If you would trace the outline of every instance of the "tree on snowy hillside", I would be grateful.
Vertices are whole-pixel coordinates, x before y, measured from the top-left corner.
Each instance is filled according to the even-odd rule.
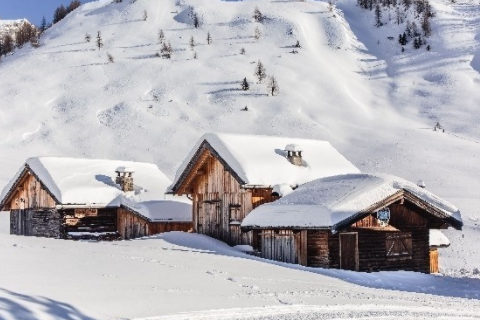
[[[382,11],[379,4],[377,4],[375,8],[375,26],[378,27],[382,26],[384,24],[381,22],[382,16]]]
[[[191,36],[189,42],[190,49],[193,51],[195,47],[195,40],[193,36]]]
[[[249,90],[249,84],[246,78],[247,77],[245,77],[242,82],[241,85],[242,90],[246,91]]]
[[[165,39],[165,36],[162,28],[159,32],[158,37],[158,43],[161,44],[162,44]]]
[[[143,15],[143,21],[147,21],[148,17],[148,14],[146,10],[144,10]]]
[[[101,32],[99,31],[98,30],[96,41],[96,46],[97,46],[99,50],[103,47],[103,41],[101,36]]]
[[[253,17],[256,23],[257,22],[262,23],[264,19],[264,16],[263,15],[258,8],[259,7],[255,7],[255,8],[254,12]]]
[[[212,39],[209,31],[207,34],[207,38],[206,41],[207,39],[207,44],[211,44],[212,43]]]
[[[43,16],[40,27],[39,29],[42,34],[47,28],[47,22],[45,16]]]
[[[58,22],[64,18],[67,14],[67,11],[64,5],[63,4],[56,8],[56,9],[54,12],[53,21],[52,19],[53,24],[57,23]]]
[[[194,27],[195,28],[199,28],[201,24],[201,22],[198,14],[192,8],[191,15],[191,20]]]
[[[272,77],[269,77],[269,82],[268,80],[267,88],[269,89],[269,93],[273,96],[278,94],[279,93],[279,89],[278,82],[277,82],[275,77],[274,76],[270,76]]]
[[[90,34],[86,33],[85,36],[85,40],[88,44],[91,40],[91,38]]]
[[[166,42],[163,42],[162,46],[160,50],[160,55],[162,58],[169,59],[171,58],[172,50],[172,48],[169,41],[168,45]]]
[[[258,26],[255,27],[254,36],[255,40],[259,41],[258,40],[260,39],[261,35],[260,28],[259,30]]]
[[[14,41],[11,35],[9,34],[8,34],[3,38],[2,45],[3,49],[2,50],[4,55],[5,55],[13,51],[15,46],[14,45]]]
[[[266,72],[264,67],[261,61],[259,60],[255,68],[254,74],[257,78],[259,83],[261,83],[262,80],[266,78]]]

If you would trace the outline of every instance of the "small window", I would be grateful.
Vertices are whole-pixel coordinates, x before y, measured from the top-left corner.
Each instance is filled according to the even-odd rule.
[[[229,221],[230,223],[235,222],[240,222],[240,213],[241,205],[239,204],[230,204],[229,207]]]
[[[411,232],[395,232],[386,234],[386,256],[389,258],[404,258],[408,259],[412,257],[412,239]]]

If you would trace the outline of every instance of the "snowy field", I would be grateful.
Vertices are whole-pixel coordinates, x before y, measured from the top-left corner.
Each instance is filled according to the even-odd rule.
[[[222,319],[347,319],[354,318],[397,319],[440,318],[480,319],[480,279],[428,275],[410,272],[357,273],[348,271],[317,269],[273,262],[248,256],[206,236],[184,233],[169,233],[145,239],[114,242],[80,242],[9,235],[7,228],[3,227],[0,233],[0,320],[44,320],[63,319],[74,320],[113,319]],[[8,215],[0,215],[2,226],[7,225]]]
[[[382,172],[397,175],[413,182],[423,178],[428,190],[459,207],[465,224],[462,232],[447,230],[452,246],[440,250],[440,268],[445,277],[401,272],[361,274],[344,271],[306,269],[258,261],[202,236],[187,234],[169,234],[146,240],[110,243],[75,242],[8,236],[8,216],[1,214],[0,265],[0,319],[126,319],[161,316],[171,319],[246,319],[389,318],[473,318],[479,313],[480,223],[480,4],[469,1],[430,0],[437,15],[432,21],[431,51],[408,49],[402,54],[396,39],[404,27],[395,25],[385,11],[381,28],[374,27],[373,12],[359,9],[355,0],[340,0],[332,13],[325,2],[185,0],[186,6],[175,6],[175,1],[136,0],[114,4],[109,0],[102,0],[84,5],[45,33],[37,50],[27,46],[0,60],[0,186],[5,186],[26,159],[33,156],[57,156],[120,159],[155,163],[170,179],[200,136],[207,132],[263,134],[327,140],[364,172]],[[262,61],[268,75],[274,75],[280,86],[279,96],[268,96],[266,82],[258,83],[253,74],[258,59]],[[171,60],[155,57],[160,48],[156,37],[161,28],[174,50]],[[202,17],[202,27],[195,30],[189,20],[190,6]],[[256,5],[267,18],[261,25],[251,18]],[[252,89],[242,92],[239,83],[246,76]],[[99,30],[105,46],[99,51],[94,42]],[[302,46],[296,55],[290,52],[298,39]],[[432,130],[438,120],[446,132]],[[192,35],[197,43],[192,51],[188,43]],[[260,40],[253,38],[256,26],[261,32]],[[107,62],[107,52],[114,56],[115,63]],[[93,38],[89,44],[85,41],[86,32]],[[206,44],[207,31],[214,41]],[[206,312],[183,315],[179,312]]]

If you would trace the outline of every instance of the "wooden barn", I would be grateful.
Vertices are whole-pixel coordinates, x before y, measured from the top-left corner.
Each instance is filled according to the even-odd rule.
[[[258,207],[243,221],[241,227],[243,231],[253,231],[253,248],[264,258],[314,267],[335,268],[359,271],[408,270],[427,273],[431,272],[430,251],[430,229],[445,229],[451,227],[460,230],[462,226],[460,212],[454,206],[416,185],[397,177],[386,175],[352,174],[321,179],[305,184],[292,193],[273,203]]]
[[[349,173],[356,173],[360,171],[328,143],[324,141],[279,137],[227,134],[206,134],[197,143],[178,170],[169,192],[178,195],[188,195],[192,198],[193,220],[193,227],[196,232],[205,234],[233,245],[252,243],[252,232],[241,233],[240,225],[249,212],[260,205],[274,201],[299,185],[317,178]]]
[[[154,164],[122,161],[47,157],[29,158],[4,189],[0,198],[0,211],[10,211],[10,234],[71,239],[91,238],[104,239],[131,239],[167,231],[188,231],[191,227],[191,205],[188,199],[181,201],[165,200],[164,192],[171,182]]]

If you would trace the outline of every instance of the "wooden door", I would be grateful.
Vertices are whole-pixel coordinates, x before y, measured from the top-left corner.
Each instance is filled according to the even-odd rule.
[[[262,257],[267,259],[284,262],[291,263],[297,263],[297,255],[295,241],[295,237],[292,231],[284,231],[266,231],[262,232],[261,237],[261,253]]]
[[[214,203],[206,201],[198,204],[198,211],[197,232],[205,234],[217,239],[221,239],[221,223],[222,221],[220,211],[221,208],[220,203],[214,202]]]
[[[358,232],[350,232],[348,233],[342,233],[339,235],[340,243],[340,268],[346,270],[359,271],[359,264],[358,241]]]

